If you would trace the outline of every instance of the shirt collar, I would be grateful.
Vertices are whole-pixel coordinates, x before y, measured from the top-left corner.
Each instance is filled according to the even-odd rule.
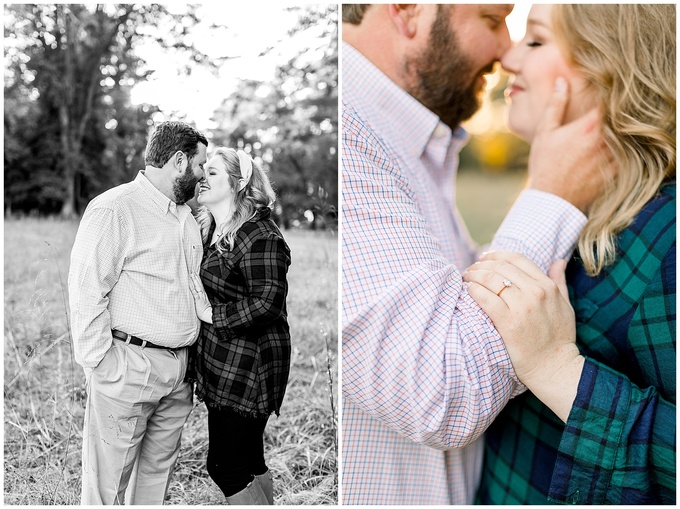
[[[159,210],[163,214],[171,213],[179,218],[183,215],[184,209],[189,207],[185,205],[178,205],[157,189],[146,176],[143,169],[137,175],[134,182],[140,187],[145,194]]]
[[[460,125],[454,132],[440,120],[438,116],[396,84],[357,50],[347,43],[343,41],[343,83],[347,85],[343,90],[356,91],[360,93],[354,94],[350,93],[348,98],[354,103],[360,105],[360,110],[367,116],[366,120],[383,134],[390,138],[389,132],[396,136],[396,131],[403,131],[403,125],[408,124],[407,136],[401,136],[399,142],[402,147],[420,157],[422,156],[433,139],[445,140],[447,145],[451,144],[456,151],[460,151],[469,138],[467,133]]]

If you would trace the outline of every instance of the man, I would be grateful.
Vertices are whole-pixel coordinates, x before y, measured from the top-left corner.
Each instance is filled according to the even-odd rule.
[[[455,206],[455,176],[459,151],[468,137],[458,124],[476,112],[485,77],[511,44],[504,20],[513,7],[505,5],[382,5],[343,5],[343,334],[342,495],[344,504],[471,504],[481,468],[483,444],[477,440],[508,400],[522,391],[499,335],[465,290],[460,274],[476,257]],[[567,93],[560,82],[529,163],[530,188],[520,196],[495,237],[493,248],[521,252],[546,270],[557,260],[568,257],[586,220],[583,213],[603,185],[603,179],[591,177],[601,142],[595,114],[560,127]]]
[[[179,122],[165,122],[157,126],[148,143],[145,155],[146,166],[132,182],[118,186],[93,199],[83,215],[72,251],[69,278],[71,321],[76,360],[85,370],[88,395],[83,433],[82,475],[82,504],[163,504],[170,476],[178,455],[182,428],[192,408],[192,387],[184,381],[188,356],[187,347],[196,340],[200,328],[190,287],[190,277],[198,272],[202,253],[201,234],[186,202],[193,197],[197,182],[202,178],[208,141],[205,136],[187,124]]]

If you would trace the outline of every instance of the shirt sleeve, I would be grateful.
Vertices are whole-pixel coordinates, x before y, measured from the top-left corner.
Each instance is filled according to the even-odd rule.
[[[523,390],[515,376],[503,342],[489,320],[468,294],[458,270],[445,259],[437,240],[430,233],[409,186],[378,140],[369,133],[361,132],[350,119],[343,124],[342,219],[342,383],[343,397],[407,438],[440,449],[466,445],[480,436],[511,396]]]
[[[224,304],[218,304],[213,307],[213,325],[217,328],[222,329],[227,337],[233,337],[235,333],[243,332],[249,328],[264,326],[281,316],[285,308],[285,301],[288,290],[287,279],[286,275],[290,259],[287,247],[283,239],[271,233],[266,237],[256,239],[240,260],[239,267],[243,274],[248,290],[247,298]]]
[[[108,309],[109,293],[120,277],[125,256],[126,242],[129,237],[122,217],[110,208],[106,207],[87,208],[81,220],[72,250],[68,279],[69,298],[71,314],[71,325],[76,361],[85,368],[91,369],[97,366],[111,345],[112,340],[110,315]]]
[[[560,259],[569,259],[576,245],[581,231],[587,221],[586,216],[576,207],[569,202],[553,194],[533,189],[529,189],[522,192],[499,228],[491,245],[491,249],[508,251],[521,253],[533,261],[546,273],[552,263]]]
[[[675,396],[676,362],[675,339],[676,335],[675,248],[660,272],[644,293],[629,327],[629,339],[636,344],[648,344],[647,348],[631,349],[632,361],[640,365],[655,383],[636,384],[619,371],[587,358],[579,384],[576,398],[568,419],[559,447],[558,456],[550,489],[550,497],[556,501],[583,504],[623,504],[676,503],[676,415]]]

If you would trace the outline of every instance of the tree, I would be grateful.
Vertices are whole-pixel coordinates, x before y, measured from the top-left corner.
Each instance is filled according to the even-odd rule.
[[[250,80],[242,80],[236,91],[223,101],[213,118],[218,127],[213,133],[214,143],[243,148],[267,166],[278,194],[280,220],[286,227],[294,220],[304,221],[309,211],[317,211],[312,227],[334,217],[338,198],[338,174],[337,153],[338,131],[337,115],[338,99],[337,91],[338,81],[337,5],[312,6],[290,8],[299,13],[299,22],[290,32],[290,37],[304,38],[305,42],[298,54],[289,61],[279,66],[272,82],[262,83]]]
[[[113,153],[123,150],[130,162],[137,157],[151,122],[152,109],[131,107],[129,99],[130,87],[147,76],[146,63],[135,54],[135,47],[142,39],[153,38],[160,44],[188,55],[191,62],[206,62],[205,56],[190,45],[179,43],[197,21],[193,7],[188,6],[185,14],[171,14],[164,6],[123,4],[57,4],[53,5],[12,5],[5,8],[6,73],[5,94],[5,143],[13,149],[5,157],[6,189],[25,185],[20,175],[37,166],[31,161],[20,161],[28,148],[32,159],[39,152],[43,165],[37,175],[41,183],[49,182],[63,216],[68,217],[77,214],[79,195],[83,190],[100,188],[112,175],[107,164],[112,164],[116,175],[121,173],[121,167],[114,164]],[[141,129],[145,135],[131,143],[131,133],[138,135]],[[39,138],[31,136],[30,127],[38,127]],[[15,107],[27,117],[8,111],[8,106]],[[41,185],[41,195],[45,200],[47,191]]]

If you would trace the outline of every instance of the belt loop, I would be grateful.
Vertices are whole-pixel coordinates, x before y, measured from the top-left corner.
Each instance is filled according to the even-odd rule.
[[[131,335],[126,333],[125,336],[126,334],[126,339],[125,343],[128,345],[130,344],[132,337]]]
[[[141,348],[144,349],[147,343],[147,341],[146,340],[142,340]]]

